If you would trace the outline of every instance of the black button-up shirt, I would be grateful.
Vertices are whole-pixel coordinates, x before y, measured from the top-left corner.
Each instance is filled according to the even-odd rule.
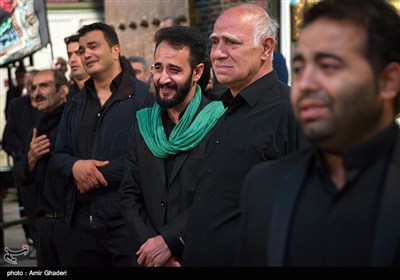
[[[226,266],[232,264],[237,242],[239,210],[238,205],[239,194],[246,174],[253,165],[262,161],[276,159],[290,152],[298,149],[300,145],[299,128],[295,121],[291,110],[289,96],[289,87],[277,81],[276,72],[271,72],[250,85],[233,98],[229,90],[223,94],[222,100],[227,107],[227,111],[219,120],[211,135],[207,144],[205,160],[200,170],[195,199],[188,221],[188,227],[185,239],[186,245],[184,250],[183,265],[216,266]]]

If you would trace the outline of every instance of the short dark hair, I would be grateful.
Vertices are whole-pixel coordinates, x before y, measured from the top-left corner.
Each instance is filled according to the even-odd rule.
[[[57,92],[60,88],[60,87],[65,85],[66,86],[69,88],[69,83],[64,73],[61,71],[57,69],[50,69],[53,73],[55,84],[56,90]]]
[[[139,56],[132,56],[128,58],[128,61],[131,62],[138,62],[142,64],[143,64],[144,70],[147,71],[148,67],[147,63],[145,59]]]
[[[15,74],[22,73],[26,73],[26,69],[22,63],[21,62],[15,70]]]
[[[170,16],[167,16],[163,18],[162,21],[162,22],[169,21],[173,24],[171,25],[174,26],[179,25],[178,19],[174,17]]]
[[[198,29],[194,27],[184,26],[174,26],[160,29],[156,32],[154,37],[156,42],[155,49],[164,41],[168,42],[173,48],[180,49],[184,47],[188,47],[189,51],[189,62],[192,70],[200,63],[204,63],[204,70],[201,78],[198,83],[200,87],[204,90],[207,85],[208,81],[210,77],[210,63],[208,63],[208,57],[206,41],[205,36]],[[204,84],[202,80],[206,80]]]
[[[79,42],[79,36],[80,38],[79,34],[74,34],[69,36],[68,36],[64,38],[64,41],[66,45],[67,45],[74,42]]]
[[[102,22],[96,22],[91,24],[85,25],[78,30],[77,32],[79,36],[79,37],[84,36],[86,33],[97,30],[103,31],[102,32],[109,46],[112,47],[117,44],[119,44],[119,40],[117,35],[116,33],[112,27]]]
[[[344,1],[330,0],[323,0],[312,6],[305,14],[303,20],[303,28],[320,18],[325,18],[342,21],[347,21],[364,29],[366,33],[367,38],[362,52],[370,64],[377,78],[389,63],[394,62],[400,62],[400,17],[396,9],[386,1],[382,0],[348,0]],[[400,109],[400,94],[399,92],[395,102],[395,114],[399,113]]]

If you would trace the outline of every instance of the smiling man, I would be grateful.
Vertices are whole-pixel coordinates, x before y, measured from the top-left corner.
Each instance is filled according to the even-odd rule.
[[[162,266],[173,265],[180,261],[184,243],[184,236],[188,211],[193,202],[193,193],[195,188],[199,166],[202,160],[204,147],[210,131],[225,110],[221,102],[211,102],[203,97],[201,88],[205,88],[209,78],[210,68],[209,63],[204,63],[207,59],[206,42],[201,32],[194,28],[179,26],[160,29],[155,35],[156,47],[152,69],[156,92],[156,103],[153,107],[139,111],[130,136],[126,169],[120,190],[121,194],[121,205],[130,229],[130,234],[136,238],[138,263],[143,266]],[[204,84],[198,85],[203,80]]]
[[[56,163],[62,171],[69,179],[70,184],[69,188],[67,220],[71,226],[74,241],[71,245],[74,249],[78,265],[83,266],[126,266],[135,264],[132,237],[127,234],[125,223],[121,215],[118,196],[118,190],[122,176],[129,132],[129,126],[135,115],[137,110],[153,104],[153,96],[148,93],[148,86],[130,75],[128,62],[120,59],[120,47],[117,35],[111,27],[101,22],[83,26],[78,30],[80,59],[86,71],[91,77],[86,83],[76,100],[72,100],[65,113],[60,125],[60,136],[57,141],[55,151]]]

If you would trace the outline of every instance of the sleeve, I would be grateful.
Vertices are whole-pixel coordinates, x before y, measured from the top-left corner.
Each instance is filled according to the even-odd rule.
[[[174,219],[171,221],[161,229],[160,228],[160,232],[172,253],[173,256],[180,260],[182,259],[182,257],[184,246],[184,234],[186,230],[187,221],[189,212],[190,211],[190,207],[187,209]]]
[[[66,177],[72,177],[72,168],[75,162],[80,159],[78,157],[74,156],[73,149],[71,141],[72,136],[71,135],[71,129],[70,118],[73,113],[72,108],[72,103],[69,103],[70,106],[66,106],[63,112],[59,127],[57,138],[55,145],[54,152],[54,160],[56,168]]]
[[[3,134],[2,143],[2,147],[4,151],[15,159],[17,155],[18,150],[21,148],[24,143],[23,139],[22,139],[18,136],[16,122],[18,119],[18,117],[14,117],[14,113],[16,113],[15,106],[16,102],[12,102],[9,107],[6,126],[5,127]]]
[[[23,186],[28,186],[34,183],[36,171],[35,172],[36,168],[31,172],[30,171],[29,173],[27,156],[29,151],[32,134],[32,129],[28,134],[24,144],[22,148],[15,158],[14,161],[14,167],[15,179],[17,184]]]
[[[124,172],[119,190],[121,210],[130,232],[135,238],[137,249],[149,238],[159,235],[159,234],[153,225],[148,216],[142,193],[142,189],[138,163],[136,136],[139,132],[137,127],[136,117],[131,126],[131,132],[128,139],[128,149]]]

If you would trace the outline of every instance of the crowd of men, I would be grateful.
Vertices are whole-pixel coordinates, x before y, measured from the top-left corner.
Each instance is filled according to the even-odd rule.
[[[85,25],[65,40],[73,84],[67,81],[59,60],[59,69],[46,69],[33,72],[27,98],[12,101],[7,108],[7,125],[3,138],[3,146],[14,159],[15,183],[27,199],[30,235],[37,249],[37,262],[40,267],[141,267],[320,266],[400,266],[400,227],[398,221],[400,209],[400,130],[395,120],[400,112],[400,16],[394,7],[382,0],[359,1],[321,0],[306,11],[291,63],[294,70],[291,87],[283,82],[273,64],[278,24],[263,8],[253,4],[239,4],[226,9],[217,19],[209,37],[211,49],[207,49],[207,36],[194,27],[171,24],[160,28],[155,34],[154,60],[150,69],[141,57],[122,57],[118,36],[111,26],[101,22]],[[214,77],[227,88],[220,96],[208,92]],[[25,134],[9,146],[10,133]],[[23,125],[15,114],[22,111],[29,115]]]

